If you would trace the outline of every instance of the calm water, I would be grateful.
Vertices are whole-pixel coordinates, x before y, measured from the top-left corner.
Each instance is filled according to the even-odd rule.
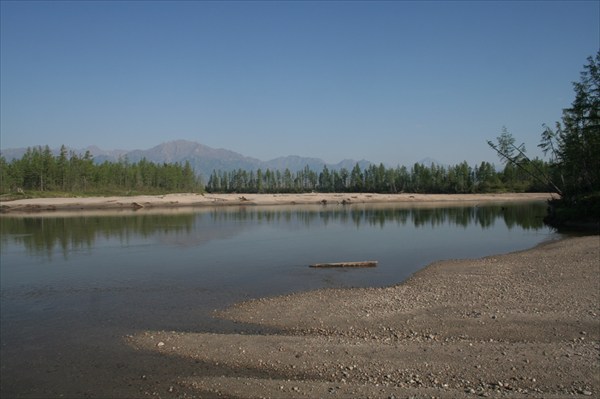
[[[382,286],[398,283],[427,264],[440,259],[478,257],[528,248],[559,236],[541,223],[546,203],[538,203],[420,207],[368,205],[339,206],[249,207],[172,211],[168,213],[126,212],[109,215],[28,216],[24,217],[4,216],[0,218],[1,247],[0,252],[2,371],[2,393],[35,395],[36,389],[46,392],[82,394],[65,381],[65,372],[84,380],[92,377],[81,357],[98,359],[95,367],[105,371],[108,382],[113,361],[124,353],[120,337],[142,330],[229,331],[245,327],[210,318],[211,310],[248,298],[326,287]],[[379,267],[366,269],[312,269],[307,266],[312,263],[361,260],[379,260]],[[94,393],[102,392],[102,379],[96,375]],[[65,364],[73,365],[77,371],[65,371]]]

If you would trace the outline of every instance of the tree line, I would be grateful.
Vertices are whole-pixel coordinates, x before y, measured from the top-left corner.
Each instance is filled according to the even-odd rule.
[[[138,162],[128,162],[126,158],[116,162],[95,163],[90,152],[80,155],[72,151],[68,152],[63,144],[58,155],[54,156],[48,146],[28,148],[26,152],[21,158],[7,162],[4,157],[0,157],[0,194],[28,191],[46,191],[93,193],[131,193],[182,192],[202,192],[204,186],[189,164],[169,163],[157,164],[143,159]]]
[[[213,171],[206,186],[206,191],[213,193],[291,193],[320,192],[358,192],[381,193],[438,193],[459,194],[463,193],[512,192],[542,192],[550,190],[548,185],[533,178],[528,170],[541,169],[549,171],[549,165],[542,160],[536,159],[523,168],[518,168],[512,164],[507,164],[502,171],[497,171],[491,163],[487,162],[471,167],[466,161],[453,166],[445,166],[434,164],[427,166],[416,162],[410,169],[404,166],[387,167],[382,164],[369,166],[363,169],[357,164],[350,170],[343,168],[339,170],[331,170],[325,166],[319,173],[307,167],[292,173],[288,168],[283,171],[271,169],[250,171],[240,169],[232,171]]]
[[[262,169],[254,170],[214,171],[204,186],[202,176],[197,175],[188,163],[155,163],[143,159],[138,162],[129,162],[125,159],[114,162],[95,163],[89,151],[80,156],[62,146],[58,155],[53,155],[49,146],[28,148],[22,158],[8,162],[0,156],[0,194],[13,193],[21,191],[97,193],[156,193],[179,192],[245,193],[365,192],[374,193],[442,193],[455,194],[468,193],[549,191],[548,185],[532,177],[532,171],[543,170],[551,174],[550,165],[546,162],[536,159],[520,167],[508,162],[502,171],[497,171],[493,164],[486,161],[472,167],[465,162],[451,166],[414,164],[410,169],[405,166],[389,167],[373,164],[363,169],[357,164],[351,169],[330,170],[326,165],[319,173],[307,167],[299,171]]]

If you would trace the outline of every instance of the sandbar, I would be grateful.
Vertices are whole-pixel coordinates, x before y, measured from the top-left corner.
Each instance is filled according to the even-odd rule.
[[[139,211],[171,208],[231,206],[270,205],[335,204],[388,203],[407,203],[444,202],[448,203],[473,202],[491,202],[549,200],[554,195],[550,193],[513,193],[491,194],[400,194],[332,193],[278,194],[210,194],[178,193],[178,194],[108,197],[39,198],[8,201],[0,201],[0,214],[15,214],[64,211],[121,210],[130,210]]]

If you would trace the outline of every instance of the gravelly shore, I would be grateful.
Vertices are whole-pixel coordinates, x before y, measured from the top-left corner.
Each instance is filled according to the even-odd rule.
[[[246,206],[257,205],[348,204],[373,203],[440,203],[526,201],[546,200],[551,199],[552,193],[512,193],[490,194],[408,194],[324,193],[282,194],[207,194],[179,193],[176,194],[111,197],[36,198],[7,201],[0,201],[0,213],[5,214],[48,213],[90,211],[139,211],[143,212],[170,209],[180,209],[196,207]]]
[[[472,397],[514,397],[559,398],[577,396],[600,397],[600,236],[586,236],[547,243],[526,251],[472,260],[451,260],[434,263],[401,284],[387,288],[322,290],[246,302],[217,313],[219,317],[274,330],[272,334],[223,334],[147,331],[124,338],[135,350],[198,363],[198,369],[191,367],[172,381],[149,382],[141,394],[155,396],[260,398],[331,397],[371,397],[375,398],[428,397],[449,398]]]

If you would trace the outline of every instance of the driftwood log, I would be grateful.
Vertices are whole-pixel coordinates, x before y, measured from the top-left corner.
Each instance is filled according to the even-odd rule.
[[[325,263],[321,263],[311,264],[310,267],[317,268],[321,268],[344,267],[374,267],[378,265],[378,261],[361,261],[357,262],[347,262]]]

